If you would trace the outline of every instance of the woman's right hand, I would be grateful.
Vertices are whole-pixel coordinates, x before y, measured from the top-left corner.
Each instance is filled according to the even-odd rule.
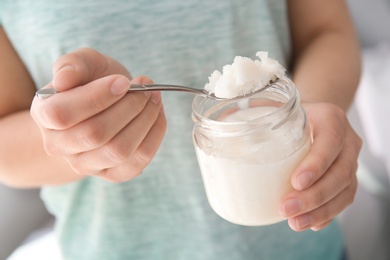
[[[161,95],[157,92],[151,92],[126,93],[131,83],[151,83],[151,80],[145,77],[132,78],[126,69],[116,61],[92,49],[83,48],[59,58],[53,66],[53,81],[45,87],[55,87],[59,93],[46,99],[35,97],[31,109],[31,115],[40,128],[43,138],[46,152],[53,156],[60,156],[67,160],[75,172],[82,175],[98,176],[113,182],[120,182],[127,181],[139,175],[153,158],[163,138],[166,128],[166,121],[161,100]]]

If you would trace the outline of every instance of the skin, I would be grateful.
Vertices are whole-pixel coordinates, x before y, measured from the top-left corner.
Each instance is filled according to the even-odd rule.
[[[53,66],[53,80],[46,87],[54,87],[61,93],[47,99],[34,98],[35,86],[23,64],[7,38],[6,34],[0,29],[0,65],[0,136],[10,137],[1,139],[0,150],[0,181],[14,187],[38,187],[46,185],[59,185],[88,176],[96,176],[112,182],[128,181],[138,176],[153,158],[164,136],[166,123],[160,92],[125,94],[130,83],[151,83],[150,79],[143,77],[133,78],[123,66],[109,57],[90,49],[80,49],[59,58]],[[309,229],[318,230],[326,226],[346,207],[352,203],[357,187],[356,170],[361,141],[349,124],[345,113],[353,98],[358,82],[360,71],[360,60],[358,44],[344,1],[334,0],[323,1],[301,0],[290,0],[289,9],[294,57],[291,66],[294,80],[301,94],[302,103],[306,111],[314,140],[310,153],[296,170],[291,179],[294,190],[281,201],[279,207],[280,214],[286,217],[292,229],[298,231]]]
[[[292,184],[296,191],[287,195],[281,202],[279,206],[280,214],[286,217],[291,228],[297,231],[308,229],[319,230],[326,226],[347,206],[352,203],[357,189],[357,159],[363,142],[354,131],[349,123],[345,113],[352,101],[359,81],[361,65],[359,43],[344,1],[333,0],[329,1],[290,0],[288,8],[292,35],[293,59],[292,69],[294,81],[301,94],[301,100],[307,114],[314,141],[309,154],[292,175]]]

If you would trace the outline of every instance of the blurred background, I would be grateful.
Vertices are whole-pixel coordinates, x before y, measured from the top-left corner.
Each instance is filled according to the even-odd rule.
[[[340,216],[339,220],[346,238],[349,259],[354,260],[372,259],[383,260],[390,259],[390,187],[389,183],[390,175],[390,140],[389,136],[390,132],[390,31],[388,27],[390,23],[390,0],[347,0],[361,41],[363,60],[363,70],[359,88],[352,108],[349,115],[353,125],[362,138],[364,143],[360,158],[358,174],[360,182],[354,203]]]
[[[382,260],[390,260],[390,217],[390,148],[390,138],[386,135],[390,135],[390,31],[388,27],[390,23],[390,0],[347,0],[361,41],[363,60],[363,74],[355,102],[349,114],[352,123],[357,131],[363,138],[364,144],[360,160],[358,175],[360,182],[355,201],[338,219],[345,235],[349,260],[365,260],[369,259]],[[0,184],[0,260],[6,259],[15,249],[49,233],[52,229],[53,218],[46,210],[39,196],[39,189],[24,190],[12,189]]]

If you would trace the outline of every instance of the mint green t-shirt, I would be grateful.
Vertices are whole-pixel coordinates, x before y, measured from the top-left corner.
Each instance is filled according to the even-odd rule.
[[[128,182],[115,184],[93,177],[56,187],[44,187],[42,196],[48,208],[57,218],[55,229],[64,259],[119,260],[134,259],[233,260],[269,259],[276,260],[291,259],[303,260],[340,259],[343,249],[342,236],[335,222],[320,232],[293,232],[285,222],[265,227],[247,227],[229,223],[215,214],[207,202],[192,142],[191,102],[193,98],[191,94],[168,92],[163,94],[163,101],[168,124],[167,133],[156,156],[140,176]],[[115,0],[111,1],[93,0],[52,1],[48,0],[0,0],[0,17],[2,26],[31,74],[38,89],[51,80],[51,66],[58,57],[80,47],[91,47],[116,59],[126,66],[133,76],[146,75],[159,83],[181,84],[202,88],[212,71],[232,62],[234,57],[238,55],[254,58],[257,51],[263,50],[286,66],[289,59],[289,39],[285,1],[279,0],[242,1],[238,0],[213,1],[207,0]]]

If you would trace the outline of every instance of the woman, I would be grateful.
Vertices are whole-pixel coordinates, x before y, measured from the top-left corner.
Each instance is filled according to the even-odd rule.
[[[342,237],[333,218],[352,202],[356,189],[356,171],[360,140],[348,123],[345,113],[354,95],[360,72],[359,48],[344,1],[333,0],[324,2],[307,0],[283,1],[254,1],[243,4],[238,1],[225,1],[212,4],[208,1],[113,1],[82,1],[57,4],[42,0],[30,4],[8,1],[1,1],[1,96],[1,136],[11,136],[1,140],[1,179],[9,185],[21,187],[44,187],[42,195],[48,208],[57,217],[56,230],[63,259],[340,259],[343,255]],[[226,222],[213,213],[206,200],[191,140],[192,123],[190,117],[192,97],[181,93],[139,93],[125,94],[129,84],[157,82],[198,86],[203,86],[210,72],[230,62],[235,55],[252,56],[259,50],[264,50],[290,68],[312,127],[314,143],[309,154],[295,172],[291,181],[295,189],[279,203],[280,214],[288,219],[289,228],[286,222],[266,227],[243,227]],[[46,85],[64,93],[44,100],[35,98],[29,114],[35,90]],[[297,233],[290,231],[316,230]]]

